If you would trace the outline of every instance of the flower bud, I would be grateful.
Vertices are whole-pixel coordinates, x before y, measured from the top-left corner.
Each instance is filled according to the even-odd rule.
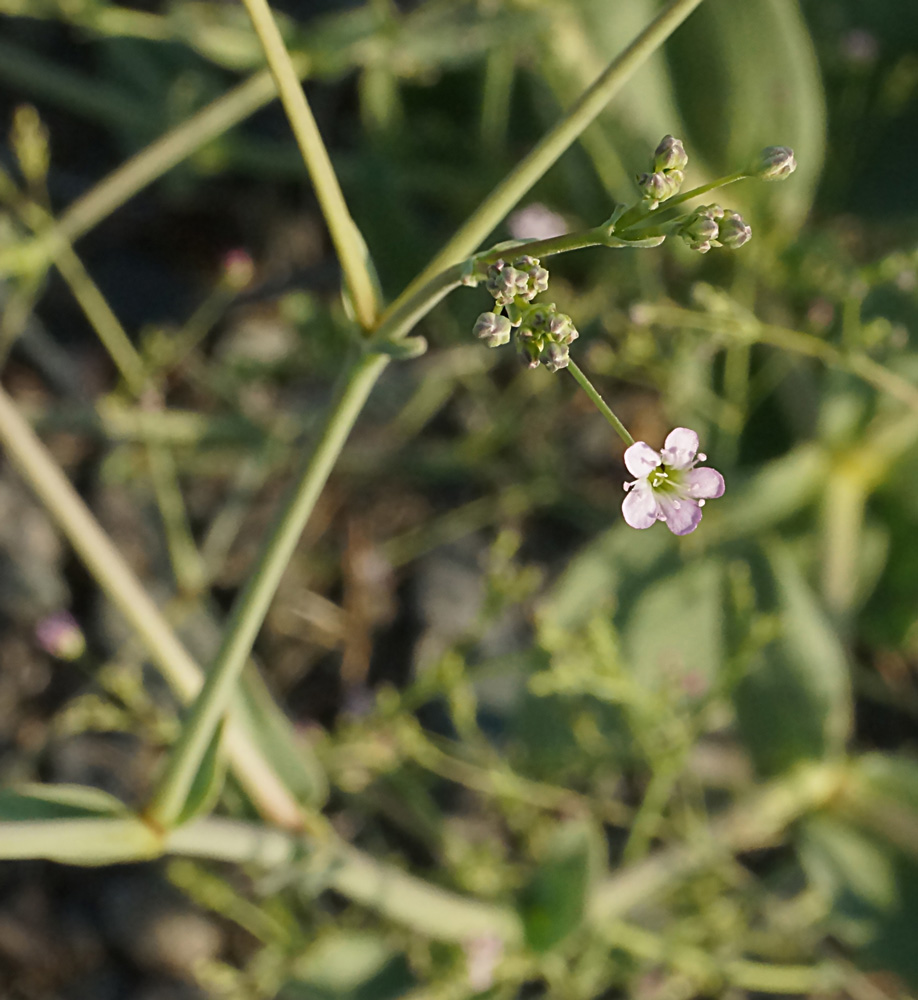
[[[675,138],[671,135],[666,135],[662,140],[654,152],[653,159],[653,172],[674,170],[683,171],[687,164],[688,158],[681,140]]]
[[[526,288],[518,293],[527,301],[532,301],[538,294],[547,290],[550,276],[548,270],[541,266],[539,259],[527,255],[517,259],[513,263],[514,268],[527,275]]]
[[[546,346],[541,357],[541,360],[549,371],[554,373],[568,366],[570,360],[568,347],[563,344],[549,342]]]
[[[728,210],[724,214],[723,218],[719,225],[718,241],[721,245],[730,249],[738,249],[750,240],[752,233],[751,228],[738,213]]]
[[[529,291],[529,275],[525,272],[510,266],[505,265],[503,261],[499,261],[489,268],[486,286],[499,305],[509,305],[517,295],[526,296]]]
[[[473,329],[474,336],[485,341],[490,348],[501,346],[509,342],[511,334],[511,322],[507,317],[491,312],[484,312],[478,318]]]
[[[749,174],[767,181],[783,180],[795,171],[797,166],[793,151],[790,147],[776,146],[765,148],[749,170]]]
[[[579,333],[575,327],[570,316],[562,313],[557,313],[550,318],[548,325],[548,332],[549,336],[555,343],[568,345],[579,337]]]
[[[718,239],[719,233],[718,219],[722,218],[724,213],[720,206],[712,205],[698,208],[692,214],[687,217],[678,231],[678,235],[682,237],[691,249],[704,253],[709,251],[713,243]]]
[[[655,209],[660,202],[664,201],[678,193],[682,185],[684,178],[682,171],[675,169],[666,172],[660,171],[638,175],[636,181],[644,199],[650,202],[650,208]]]

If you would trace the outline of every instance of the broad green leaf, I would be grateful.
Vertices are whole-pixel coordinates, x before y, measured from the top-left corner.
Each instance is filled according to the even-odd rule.
[[[842,752],[850,729],[852,709],[848,665],[844,648],[790,554],[775,541],[767,548],[781,635],[761,652],[733,692],[741,735],[759,770],[770,775],[784,770],[801,760],[836,756]],[[768,595],[760,594],[760,606],[764,606]]]
[[[537,613],[540,628],[573,629],[586,624],[597,612],[607,607],[610,611],[617,605],[619,588],[626,582],[633,587],[635,579],[652,571],[666,555],[673,553],[674,539],[666,530],[635,531],[622,523],[597,537],[571,560],[565,571],[547,596],[540,603]]]
[[[603,863],[605,849],[601,833],[586,821],[570,821],[557,829],[551,839],[535,875],[521,895],[520,910],[527,944],[537,952],[546,952],[560,943],[581,924],[590,890],[598,876]]]
[[[791,180],[778,186],[750,181],[724,192],[726,200],[745,203],[764,232],[767,218],[780,219],[786,226],[800,223],[807,212],[822,170],[825,142],[825,110],[820,74],[810,36],[796,0],[757,0],[739,5],[734,0],[707,0],[666,44],[674,86],[692,148],[714,177],[736,169],[767,145],[782,145],[794,148],[799,168]]]
[[[821,171],[824,149],[825,115],[821,82],[811,41],[796,0],[757,0],[737,5],[736,0],[707,0],[633,77],[581,140],[608,191],[620,200],[634,197],[632,174],[645,169],[651,151],[663,135],[670,132],[685,140],[690,159],[687,181],[690,186],[737,169],[766,145],[789,145],[797,152],[798,170],[791,184],[783,185],[777,198],[774,186],[749,182],[729,190],[731,202],[754,202],[757,222],[763,224],[763,213],[779,217],[788,226],[803,220]],[[611,4],[604,0],[569,0],[551,5],[555,20],[544,37],[543,71],[561,104],[568,106],[601,70],[656,14],[660,6],[650,0]]]
[[[717,677],[723,654],[723,603],[722,566],[718,560],[693,561],[676,572],[666,574],[643,589],[627,616],[624,632],[628,663],[634,675],[651,684],[677,683],[694,677],[708,685]]]
[[[224,721],[220,721],[204,754],[183,806],[176,819],[176,825],[181,825],[210,812],[219,797],[223,787],[226,773],[226,757],[222,750],[222,740],[224,728]]]
[[[126,813],[126,807],[121,801],[108,793],[94,787],[78,785],[55,785],[25,784],[12,788],[0,790],[0,821],[33,821],[83,817],[114,816]]]
[[[234,703],[234,710],[246,725],[256,742],[286,785],[304,804],[316,808],[323,806],[328,794],[328,785],[324,770],[309,742],[295,740],[291,723],[269,693],[259,675],[252,671],[246,671],[242,677],[241,696]]]

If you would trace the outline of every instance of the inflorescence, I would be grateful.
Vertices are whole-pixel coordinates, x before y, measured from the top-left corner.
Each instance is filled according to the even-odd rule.
[[[479,315],[472,332],[490,347],[500,347],[510,342],[516,330],[516,343],[524,363],[532,369],[542,364],[553,373],[570,365],[570,345],[579,335],[573,320],[552,302],[535,302],[536,297],[548,290],[549,273],[536,256],[525,254],[512,258],[509,253],[496,257],[493,251],[471,259],[464,283],[471,285],[483,283],[495,300],[494,308]],[[739,213],[716,204],[705,205],[674,215],[672,209],[690,199],[691,191],[679,197],[689,160],[681,140],[667,134],[652,153],[650,170],[635,177],[641,198],[631,207],[620,206],[603,227],[602,241],[611,246],[656,246],[670,236],[679,236],[690,249],[705,254],[713,248],[739,249],[751,239],[751,229]],[[722,184],[748,176],[766,180],[783,180],[797,168],[793,153],[788,147],[767,147],[745,170],[721,180]],[[542,248],[554,253],[596,243],[595,231],[590,231],[581,244],[567,236],[564,247]],[[698,189],[699,194],[718,184]],[[513,248],[524,250],[525,242]]]

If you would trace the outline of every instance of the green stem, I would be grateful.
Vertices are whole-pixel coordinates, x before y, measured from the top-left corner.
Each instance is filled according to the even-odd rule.
[[[495,227],[595,119],[633,74],[663,43],[703,0],[673,0],[660,13],[604,71],[564,116],[517,166],[487,197],[479,207],[387,311],[386,318],[435,275],[468,256],[482,243]]]
[[[567,369],[601,413],[615,430],[627,446],[634,444],[634,439],[582,371],[574,362],[570,360]]]
[[[658,210],[650,211],[645,208],[646,203],[639,203],[630,209],[616,222],[615,231],[621,234],[632,227],[636,226],[640,229],[642,223],[652,223],[656,226],[663,217],[671,209],[708,192],[728,185],[751,176],[743,171],[738,171],[697,187],[673,197],[664,202]]]
[[[298,74],[266,0],[243,0],[263,50],[293,132],[307,168],[339,259],[352,300],[357,320],[364,329],[372,329],[377,316],[379,295],[365,243],[350,214],[322,138],[299,80]]]
[[[170,827],[179,815],[207,747],[228,706],[240,674],[307,520],[353,425],[374,385],[389,359],[381,354],[363,356],[350,370],[337,403],[328,417],[318,442],[280,514],[246,585],[238,596],[229,619],[226,634],[198,698],[195,702],[147,812],[161,826]]]
[[[824,807],[839,793],[848,777],[848,765],[816,763],[806,765],[766,786],[758,793],[715,821],[707,832],[696,840],[667,848],[610,876],[595,891],[588,906],[588,920],[605,923],[623,917],[635,906],[694,871],[733,853],[760,848],[778,841],[788,827],[802,816]]]

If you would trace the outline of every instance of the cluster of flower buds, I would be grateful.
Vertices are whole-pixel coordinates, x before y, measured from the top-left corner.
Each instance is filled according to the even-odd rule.
[[[522,256],[509,265],[501,259],[492,264],[488,269],[486,287],[495,299],[498,306],[509,306],[517,300],[531,302],[536,295],[548,289],[549,272],[541,266],[539,260],[530,256]]]
[[[688,159],[682,141],[668,134],[662,140],[654,152],[650,172],[638,175],[636,181],[644,200],[649,203],[648,207],[652,210],[657,208],[660,203],[676,195],[680,190],[684,180],[684,172]]]
[[[677,231],[691,249],[706,253],[713,247],[739,248],[751,239],[751,229],[739,214],[730,210],[725,210],[718,205],[713,204],[697,208],[685,218]]]
[[[556,372],[568,366],[570,344],[580,336],[570,316],[560,312],[554,304],[548,304],[531,307],[523,311],[518,333],[518,339],[524,359],[530,368],[535,368],[542,364],[551,372]]]
[[[473,330],[474,335],[493,348],[509,343],[513,329],[517,329],[517,340],[525,363],[533,369],[543,363],[552,373],[566,367],[569,361],[569,346],[579,335],[570,317],[558,311],[554,304],[533,304],[533,299],[548,288],[549,274],[536,257],[524,255],[508,263],[501,258],[488,266],[485,285],[495,300],[495,310],[479,315]]]

